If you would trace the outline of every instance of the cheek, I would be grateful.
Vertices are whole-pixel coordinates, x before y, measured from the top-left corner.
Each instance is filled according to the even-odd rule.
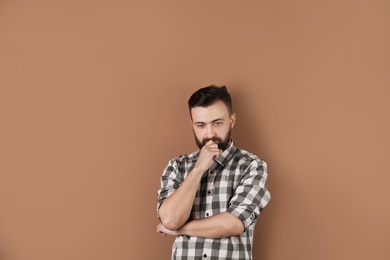
[[[202,131],[202,129],[193,128],[193,131],[196,137],[201,140],[202,138],[203,140],[204,131]]]
[[[227,127],[223,128],[223,131],[221,128],[220,134],[221,132],[221,136],[225,137],[228,133],[230,129],[230,125]]]

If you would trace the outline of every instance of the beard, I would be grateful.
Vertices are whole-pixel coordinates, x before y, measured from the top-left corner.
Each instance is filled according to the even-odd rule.
[[[201,141],[196,136],[194,132],[194,134],[196,143],[200,150],[201,148],[210,140],[217,144],[219,149],[220,149],[223,151],[229,146],[231,139],[232,128],[230,128],[224,139],[218,137],[210,138],[206,138]]]

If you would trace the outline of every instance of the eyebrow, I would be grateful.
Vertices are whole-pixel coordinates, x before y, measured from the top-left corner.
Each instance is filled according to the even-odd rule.
[[[218,121],[222,121],[225,119],[221,118],[218,118],[213,120],[209,123],[214,123]],[[200,121],[198,121],[193,124],[205,124],[207,123]]]

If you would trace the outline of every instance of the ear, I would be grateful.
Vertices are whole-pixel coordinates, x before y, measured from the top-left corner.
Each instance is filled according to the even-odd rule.
[[[233,129],[236,122],[236,113],[233,113],[230,117],[231,128]]]

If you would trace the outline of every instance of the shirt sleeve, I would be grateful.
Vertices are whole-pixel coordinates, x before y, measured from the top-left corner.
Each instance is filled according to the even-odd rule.
[[[183,180],[182,174],[180,174],[179,167],[179,163],[178,159],[172,159],[165,168],[160,180],[160,187],[157,192],[158,197],[157,200],[157,214],[159,218],[159,209],[166,198],[168,198],[181,184]]]
[[[267,178],[268,180],[267,164],[263,161],[259,159],[251,162],[239,184],[237,187],[233,196],[229,203],[229,208],[226,210],[237,217],[243,222],[245,229],[254,223],[255,223],[260,213],[270,200],[271,196],[267,188]]]

